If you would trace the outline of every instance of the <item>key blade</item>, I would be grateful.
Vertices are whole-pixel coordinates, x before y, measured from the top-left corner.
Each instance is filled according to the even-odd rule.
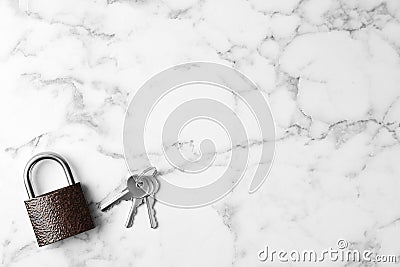
[[[143,199],[139,198],[133,198],[132,200],[132,204],[130,210],[128,214],[128,216],[127,220],[125,224],[126,228],[130,228],[133,226],[134,218],[137,213],[137,208],[141,205],[143,204]]]
[[[128,197],[126,196],[130,195],[130,192],[127,187],[120,192],[120,193],[113,195],[114,196],[110,198],[101,203],[100,204],[100,210],[104,212],[112,206],[116,204],[120,201]]]
[[[156,213],[154,208],[155,200],[153,196],[149,196],[145,198],[145,200],[148,212],[151,228],[155,229],[156,228],[158,227],[158,221],[157,221],[155,213]]]

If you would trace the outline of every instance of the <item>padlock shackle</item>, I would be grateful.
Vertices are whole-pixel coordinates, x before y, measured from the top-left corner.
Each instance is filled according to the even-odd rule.
[[[44,152],[36,155],[31,158],[28,162],[24,170],[24,181],[27,192],[30,199],[35,197],[35,194],[30,177],[31,177],[33,167],[39,162],[43,160],[53,160],[59,163],[62,167],[66,176],[69,185],[71,185],[75,184],[74,178],[73,177],[72,172],[67,162],[63,157],[58,154],[51,152]]]

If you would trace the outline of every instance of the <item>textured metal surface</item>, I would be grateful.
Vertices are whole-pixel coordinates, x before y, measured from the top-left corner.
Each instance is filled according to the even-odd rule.
[[[78,234],[94,228],[94,226],[80,183],[78,183],[50,192],[29,200],[25,201],[26,208],[33,227],[34,232],[39,246],[47,245],[55,242]]]

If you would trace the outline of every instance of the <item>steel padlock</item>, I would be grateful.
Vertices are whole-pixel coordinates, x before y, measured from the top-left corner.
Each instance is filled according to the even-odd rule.
[[[79,182],[75,183],[71,170],[66,160],[56,153],[48,152],[41,153],[33,157],[27,164],[24,171],[24,182],[29,198],[25,203],[26,207],[39,247],[53,243],[89,230],[95,228],[81,187]],[[31,181],[32,170],[35,165],[39,162],[46,159],[53,160],[59,163],[62,167],[66,176],[69,185],[64,187],[35,197],[35,195]]]

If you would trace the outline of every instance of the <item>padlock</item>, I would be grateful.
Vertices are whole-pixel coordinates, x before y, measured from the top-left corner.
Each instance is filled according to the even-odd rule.
[[[66,160],[59,155],[51,152],[41,153],[33,157],[26,165],[24,173],[24,180],[29,199],[25,201],[25,204],[39,247],[47,245],[78,234],[94,228],[94,224],[87,205],[80,183],[75,183],[71,170]],[[32,170],[35,165],[39,162],[47,159],[54,160],[61,165],[68,181],[68,186],[37,196],[35,195],[31,181]]]

